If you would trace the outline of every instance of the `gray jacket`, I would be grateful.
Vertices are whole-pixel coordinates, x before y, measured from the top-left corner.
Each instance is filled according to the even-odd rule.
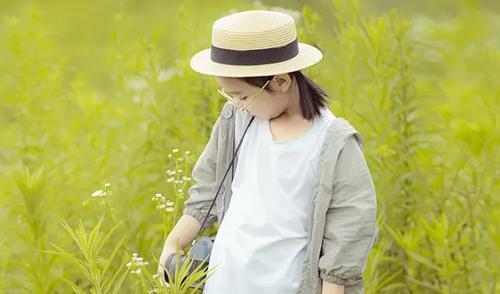
[[[312,202],[308,226],[308,239],[298,294],[321,294],[322,281],[345,285],[345,293],[365,293],[362,279],[368,255],[378,236],[378,226],[376,222],[377,205],[375,187],[368,167],[363,154],[363,138],[345,119],[337,117],[332,123],[326,134],[324,143],[320,149],[319,173]],[[234,106],[227,102],[213,127],[209,141],[194,166],[191,177],[196,181],[188,190],[189,197],[184,203],[185,207],[183,213],[192,216],[202,223],[235,151],[234,125]],[[234,169],[228,173],[213,207],[203,229],[207,228],[216,221],[221,222],[228,208],[232,194],[231,185],[237,163],[237,156],[234,162]]]

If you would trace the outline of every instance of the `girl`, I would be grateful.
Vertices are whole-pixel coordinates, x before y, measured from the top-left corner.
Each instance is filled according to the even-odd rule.
[[[192,175],[196,183],[188,189],[189,197],[185,203],[183,215],[165,241],[158,271],[163,276],[162,264],[175,250],[177,242],[183,248],[193,240],[198,229],[205,229],[217,220],[220,224],[209,260],[209,267],[216,270],[205,283],[203,294],[243,293],[364,293],[362,277],[368,255],[378,235],[376,219],[376,195],[374,185],[362,151],[363,145],[362,137],[345,119],[335,117],[326,105],[326,92],[299,71],[322,60],[322,52],[310,45],[298,42],[294,20],[289,14],[274,11],[252,10],[232,14],[219,19],[213,24],[211,48],[198,52],[191,60],[191,67],[198,72],[214,76],[221,88],[217,91],[229,100],[215,123],[208,143],[194,166]],[[246,128],[246,133],[236,156],[231,177],[222,177]],[[220,184],[223,184],[213,210],[208,211]],[[203,222],[208,213],[208,222]]]

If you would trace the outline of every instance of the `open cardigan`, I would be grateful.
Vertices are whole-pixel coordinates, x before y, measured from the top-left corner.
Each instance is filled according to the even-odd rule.
[[[330,126],[320,150],[319,171],[315,185],[308,225],[308,239],[300,284],[298,290],[299,294],[320,294],[322,289],[322,280],[345,286],[345,293],[364,293],[363,274],[368,256],[378,236],[378,226],[376,222],[377,205],[375,187],[363,153],[363,137],[344,118],[336,117]],[[205,218],[219,186],[235,151],[234,111],[239,111],[227,101],[224,106],[212,129],[209,141],[193,167],[192,176],[195,182],[188,190],[189,197],[184,203],[183,213],[192,216],[202,223]],[[221,222],[228,207],[232,196],[231,186],[237,161],[237,156],[234,161],[232,177],[226,176],[216,200],[214,209],[212,209],[202,229],[206,229],[216,221]]]

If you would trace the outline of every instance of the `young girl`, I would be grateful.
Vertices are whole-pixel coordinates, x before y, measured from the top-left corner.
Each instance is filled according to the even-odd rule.
[[[209,268],[216,268],[204,285],[204,294],[244,293],[364,293],[362,277],[368,255],[378,235],[376,220],[376,195],[374,185],[362,151],[363,145],[362,137],[345,119],[335,117],[327,107],[326,92],[303,74],[301,70],[322,60],[322,52],[310,45],[298,42],[293,18],[287,14],[273,11],[253,10],[236,13],[220,18],[213,24],[211,48],[198,52],[191,60],[191,67],[198,72],[214,76],[220,86],[219,93],[229,100],[213,127],[209,142],[194,166],[192,174],[196,183],[188,189],[189,198],[185,203],[184,214],[165,241],[158,271],[163,276],[162,264],[175,250],[177,242],[183,248],[191,243],[207,214],[218,187],[222,184],[220,193],[202,229],[207,228],[217,220],[220,224],[209,260]],[[223,178],[237,145],[243,136],[243,140],[236,156],[231,177]]]

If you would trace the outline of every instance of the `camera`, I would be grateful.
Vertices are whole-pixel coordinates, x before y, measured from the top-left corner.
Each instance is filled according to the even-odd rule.
[[[175,253],[168,256],[166,262],[165,267],[169,274],[172,280],[175,280],[176,270],[175,272],[177,259],[180,263],[177,267],[181,268],[185,262],[186,263],[192,262],[187,274],[180,283],[183,283],[188,276],[192,274],[197,267],[201,264],[200,268],[205,269],[203,268],[208,267],[210,256],[214,242],[215,238],[214,237],[202,236],[199,240],[195,241],[189,251],[188,256],[183,253],[179,253],[179,259],[176,258],[176,254]],[[166,271],[164,271],[164,278],[167,284],[170,280]],[[199,280],[189,286],[192,287],[198,287],[200,282]],[[205,278],[206,274],[199,279],[202,280]],[[200,288],[203,289],[203,282]]]

